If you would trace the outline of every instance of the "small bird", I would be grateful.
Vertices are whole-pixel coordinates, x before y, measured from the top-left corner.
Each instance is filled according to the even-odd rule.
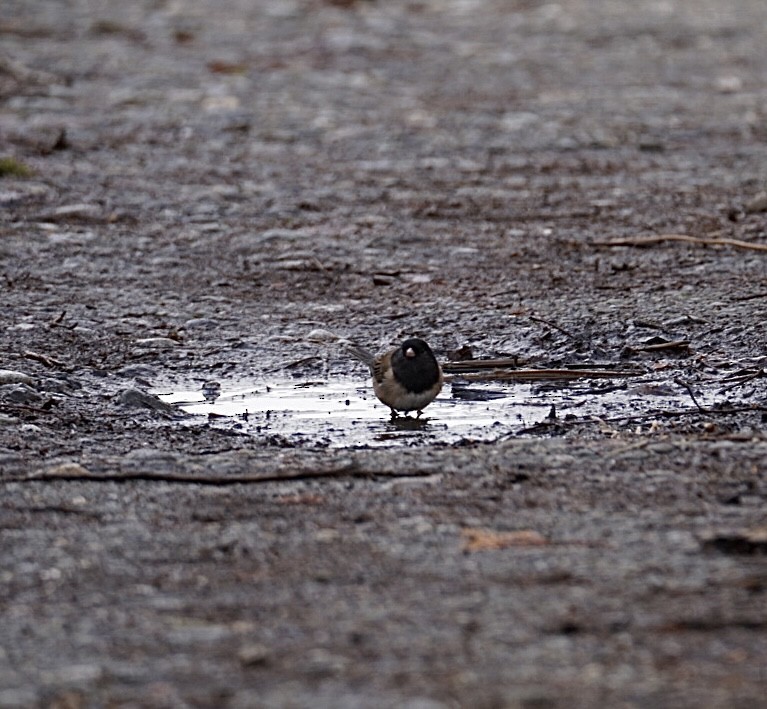
[[[374,391],[380,401],[391,408],[392,418],[398,416],[397,411],[417,411],[417,416],[421,415],[422,411],[440,393],[444,379],[441,368],[428,344],[424,340],[417,338],[406,339],[399,347],[376,357],[363,348],[353,345],[349,347],[351,354],[370,367]]]

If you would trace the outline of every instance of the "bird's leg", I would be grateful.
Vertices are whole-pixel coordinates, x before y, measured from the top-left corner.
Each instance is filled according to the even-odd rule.
[[[396,418],[399,416],[397,412],[394,408],[391,408],[391,418],[392,420]]]
[[[423,413],[422,410],[418,410],[417,413],[416,419],[417,417],[417,419],[421,417],[422,413]]]

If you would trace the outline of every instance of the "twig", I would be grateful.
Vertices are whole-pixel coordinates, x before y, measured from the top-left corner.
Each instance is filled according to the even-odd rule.
[[[442,365],[443,372],[455,372],[474,371],[488,369],[511,368],[516,368],[520,365],[520,360],[517,356],[512,358],[485,359],[471,360],[464,360],[447,362]]]
[[[654,352],[666,350],[683,349],[689,348],[690,340],[676,340],[648,345],[633,347],[629,348],[637,351],[650,352]]]
[[[707,415],[727,415],[759,411],[766,412],[767,407],[756,405],[755,406],[735,407],[724,409],[709,409],[705,410],[695,409],[658,410],[642,414],[627,415],[605,418],[593,416],[585,418],[565,419],[560,419],[555,422],[544,419],[530,427],[510,432],[502,438],[514,438],[518,436],[536,432],[543,428],[569,428],[591,424],[620,423],[645,421],[660,418],[674,418],[686,416],[696,413],[703,413]],[[746,440],[751,440],[751,436]]]
[[[64,362],[55,358],[42,354],[30,351],[26,351],[22,354],[25,358],[37,361],[48,367],[53,368],[55,367],[64,369],[68,367]]]
[[[767,292],[760,292],[751,294],[732,298],[733,302],[743,302],[751,300],[766,298],[767,296]]]
[[[568,337],[574,340],[578,339],[577,337],[567,330],[548,320],[547,319],[531,315],[529,318],[532,321],[544,324],[564,334]]]
[[[538,369],[504,371],[496,370],[484,373],[468,373],[452,376],[446,379],[450,381],[457,379],[472,381],[493,380],[558,380],[629,377],[643,376],[643,372],[632,370],[600,370]]]
[[[23,411],[33,413],[59,415],[52,411],[50,407],[54,401],[50,400],[44,403],[43,407],[39,407],[23,404],[0,402],[0,410],[15,411]]]
[[[721,246],[733,246],[739,248],[758,251],[767,251],[767,244],[759,244],[726,237],[699,237],[683,234],[659,234],[661,235],[644,236],[591,242],[592,246],[613,247],[627,246],[644,247],[672,241],[702,245]]]
[[[124,482],[137,481],[188,484],[222,487],[240,484],[263,484],[275,482],[353,477],[358,478],[411,478],[428,477],[434,475],[434,470],[400,470],[368,471],[359,468],[354,460],[344,465],[326,470],[293,470],[289,469],[282,473],[248,474],[234,474],[208,475],[204,474],[148,472],[144,471],[126,472],[92,472],[84,469],[62,472],[55,470],[41,470],[25,475],[15,475],[0,477],[0,484],[12,482],[63,481],[96,482]]]
[[[692,389],[689,384],[685,382],[679,378],[675,378],[674,382],[686,389],[692,400],[694,404],[701,413],[708,414],[709,410],[701,406],[697,400]]]
[[[718,393],[723,394],[758,378],[764,377],[766,375],[765,370],[761,369],[754,373],[750,373],[739,377],[734,377],[729,380],[733,382],[721,389]]]

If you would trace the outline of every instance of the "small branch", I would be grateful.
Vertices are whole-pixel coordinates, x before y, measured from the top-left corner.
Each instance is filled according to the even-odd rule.
[[[600,369],[584,370],[556,369],[530,369],[526,370],[499,371],[495,370],[484,373],[464,373],[445,378],[448,382],[456,378],[469,381],[498,380],[520,380],[524,381],[537,380],[566,380],[604,378],[616,378],[641,376],[645,373],[632,370],[604,370]]]
[[[350,477],[371,479],[376,477],[395,478],[411,478],[428,477],[434,475],[434,470],[414,470],[406,471],[398,470],[368,471],[360,469],[356,462],[352,461],[345,465],[322,471],[308,470],[288,470],[282,473],[250,474],[227,474],[213,475],[180,473],[153,473],[141,471],[131,472],[91,472],[79,466],[73,468],[71,472],[62,472],[55,469],[38,471],[25,475],[13,475],[0,478],[0,484],[12,482],[63,481],[94,482],[129,482],[136,481],[173,483],[223,487],[241,484],[256,484]]]
[[[548,320],[543,318],[531,315],[529,318],[531,321],[541,323],[547,325],[552,328],[562,333],[571,339],[575,340],[579,339],[576,336],[567,330]]]
[[[630,349],[643,352],[654,352],[668,350],[677,350],[688,349],[690,344],[689,340],[676,340],[648,345],[632,347]]]
[[[645,247],[671,241],[710,246],[732,246],[743,249],[759,251],[767,251],[767,244],[759,244],[726,237],[696,237],[684,234],[659,234],[661,235],[644,236],[591,242],[592,246],[607,247],[619,247],[624,246]]]
[[[724,387],[718,392],[720,395],[754,380],[765,376],[765,370],[761,369],[758,371],[737,377],[730,378],[730,382],[734,382]]]
[[[517,356],[512,358],[485,359],[471,360],[464,360],[447,362],[442,365],[443,371],[457,373],[467,371],[475,371],[489,369],[511,368],[515,369],[520,365],[520,360]]]
[[[52,357],[42,354],[30,351],[26,351],[22,354],[25,358],[37,361],[50,368],[55,368],[68,369],[67,365],[62,361]]]
[[[688,383],[679,378],[675,378],[674,382],[686,389],[690,397],[700,413],[708,414],[710,411],[699,404],[691,387]]]

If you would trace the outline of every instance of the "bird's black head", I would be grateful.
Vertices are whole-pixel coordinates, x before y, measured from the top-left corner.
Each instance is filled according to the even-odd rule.
[[[433,355],[429,346],[424,340],[417,338],[409,338],[402,343],[400,349],[405,358],[410,359],[414,359],[425,354],[433,356]]]
[[[407,390],[414,393],[419,393],[432,387],[439,379],[440,373],[439,366],[433,353],[426,342],[418,338],[409,338],[402,343],[392,357],[392,365],[396,377]]]

